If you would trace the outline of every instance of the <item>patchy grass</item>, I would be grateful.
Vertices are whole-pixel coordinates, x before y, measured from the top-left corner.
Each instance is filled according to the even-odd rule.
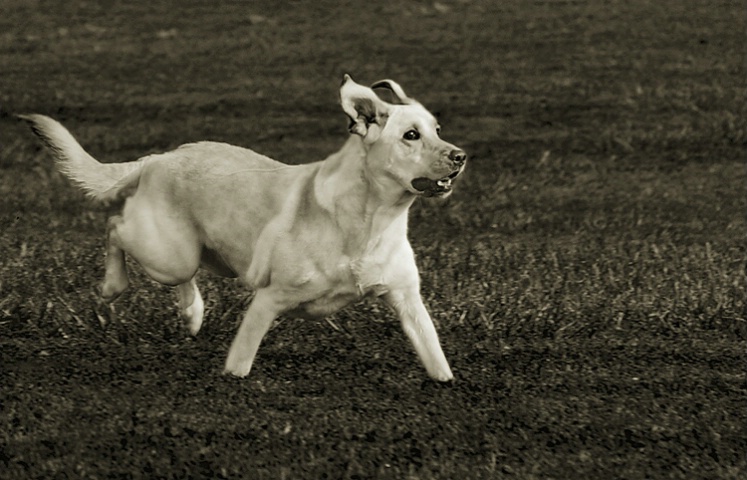
[[[281,9],[273,2],[50,3],[9,1],[0,22],[0,68],[3,72],[0,126],[0,477],[420,478],[741,478],[745,473],[745,207],[744,16],[732,2],[546,2],[454,2],[296,3]],[[236,380],[218,374],[240,316],[251,297],[234,282],[202,275],[208,318],[198,338],[189,338],[175,314],[173,293],[134,270],[133,287],[111,309],[96,298],[95,287],[102,275],[104,213],[91,208],[56,172],[29,132],[5,113],[42,112],[62,120],[91,153],[105,161],[123,161],[203,138],[242,144],[292,164],[320,159],[343,143],[345,122],[336,103],[336,88],[343,71],[363,82],[392,77],[439,115],[445,137],[470,152],[470,166],[448,202],[418,202],[412,210],[410,236],[421,267],[423,290],[458,380],[446,387],[428,381],[391,315],[374,302],[347,309],[325,322],[281,318],[265,340],[250,379]]]

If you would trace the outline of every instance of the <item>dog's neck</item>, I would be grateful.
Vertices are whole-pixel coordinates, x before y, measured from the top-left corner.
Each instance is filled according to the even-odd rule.
[[[381,174],[375,175],[370,170],[367,161],[369,150],[358,135],[351,135],[342,148],[322,162],[314,180],[314,190],[316,199],[321,208],[329,212],[340,224],[352,227],[348,233],[353,244],[357,244],[357,248],[370,249],[369,242],[377,242],[379,237],[389,228],[401,228],[404,235],[407,227],[407,212],[416,196],[397,183],[395,179]]]

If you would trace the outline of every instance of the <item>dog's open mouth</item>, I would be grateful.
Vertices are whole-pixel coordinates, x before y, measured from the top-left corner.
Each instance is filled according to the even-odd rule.
[[[435,180],[425,177],[419,177],[411,181],[412,187],[419,192],[428,197],[435,196],[441,196],[449,193],[452,189],[452,181],[461,173],[461,169],[453,172],[447,176],[440,179]]]

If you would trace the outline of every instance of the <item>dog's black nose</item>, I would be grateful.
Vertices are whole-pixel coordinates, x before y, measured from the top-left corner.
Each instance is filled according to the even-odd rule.
[[[455,163],[455,164],[459,165],[463,164],[466,160],[467,159],[467,155],[464,151],[460,150],[456,149],[458,150],[453,150],[449,153],[449,157],[447,157]]]

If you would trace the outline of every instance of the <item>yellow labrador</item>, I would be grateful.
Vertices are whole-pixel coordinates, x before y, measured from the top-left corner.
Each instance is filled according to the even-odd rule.
[[[244,148],[213,142],[190,143],[166,153],[144,157],[135,162],[103,164],[91,157],[61,124],[43,115],[22,115],[55,156],[62,171],[94,199],[122,209],[109,219],[105,277],[102,286],[103,298],[112,301],[129,285],[124,253],[135,259],[153,280],[177,287],[180,309],[191,332],[196,335],[202,323],[204,307],[194,276],[200,267],[224,276],[236,277],[256,292],[228,353],[224,371],[243,378],[250,371],[261,340],[277,315],[324,316],[366,296],[379,296],[397,312],[403,327],[430,376],[443,382],[454,378],[419,292],[419,274],[407,235],[408,208],[418,196],[445,197],[451,193],[453,180],[465,169],[466,153],[440,138],[438,122],[421,104],[408,97],[397,83],[387,79],[368,87],[357,84],[346,74],[339,91],[342,108],[350,120],[350,137],[339,151],[319,162],[291,167]],[[390,101],[383,101],[373,90],[380,89]]]

